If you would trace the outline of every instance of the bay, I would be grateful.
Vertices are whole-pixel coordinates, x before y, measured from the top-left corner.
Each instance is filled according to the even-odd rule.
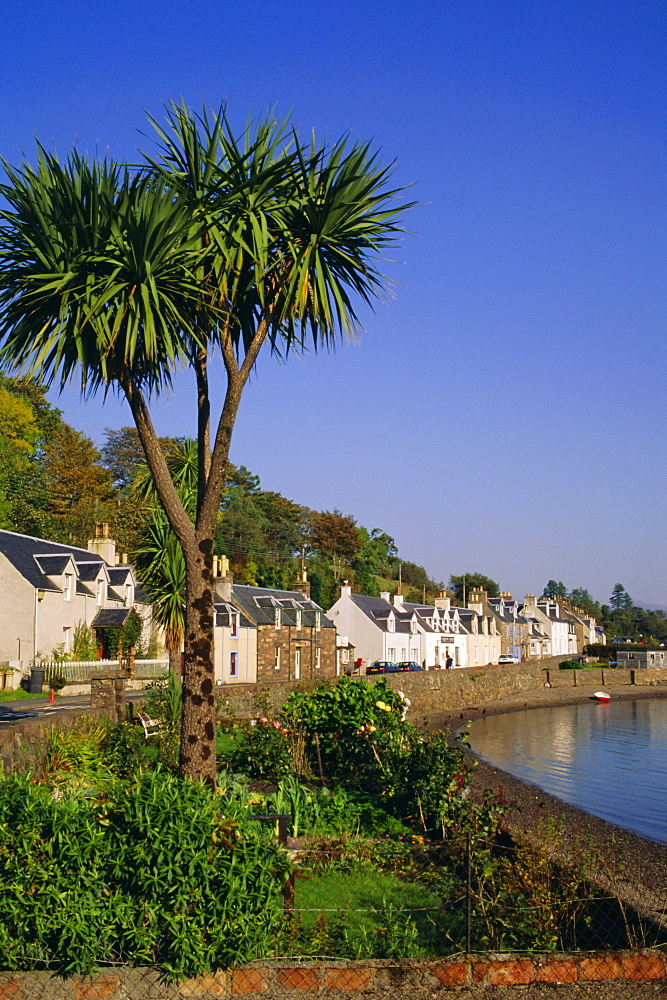
[[[605,704],[591,702],[575,705],[532,709],[479,719],[471,725],[470,744],[474,752],[490,764],[580,809],[654,841],[667,844],[667,699],[615,701]]]

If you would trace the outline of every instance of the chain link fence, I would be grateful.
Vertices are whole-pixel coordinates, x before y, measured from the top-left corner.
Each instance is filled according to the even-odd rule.
[[[272,827],[292,858],[292,869],[284,888],[284,917],[276,932],[273,949],[240,969],[213,971],[193,979],[170,980],[168,969],[157,965],[134,968],[118,953],[118,963],[104,963],[91,978],[63,975],[63,965],[31,962],[31,968],[0,973],[0,998],[19,1000],[101,1000],[104,996],[136,1000],[198,996],[327,997],[432,997],[445,988],[467,989],[466,997],[482,996],[493,987],[495,996],[511,996],[542,984],[569,984],[570,992],[557,995],[592,998],[667,996],[664,959],[667,952],[667,889],[663,884],[622,893],[610,883],[608,873],[598,885],[589,875],[600,861],[583,853],[577,865],[564,866],[553,859],[548,843],[537,849],[500,836],[489,840],[469,834],[435,843],[414,836],[411,843],[344,837],[338,839],[288,838],[287,815],[261,814],[252,819]]]

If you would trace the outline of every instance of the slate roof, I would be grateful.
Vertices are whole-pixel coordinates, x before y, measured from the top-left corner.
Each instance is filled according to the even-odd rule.
[[[110,609],[108,608],[99,610],[91,623],[91,628],[100,628],[117,626],[122,627],[130,614],[132,609],[128,607],[126,608]]]
[[[48,577],[61,575],[72,558],[76,571],[76,594],[82,596],[95,596],[95,591],[86,585],[97,578],[100,568],[104,568],[110,582],[117,586],[123,583],[132,572],[131,566],[110,567],[103,559],[87,549],[0,529],[0,552],[33,587],[53,592],[60,592],[60,588]],[[149,600],[140,586],[135,585],[135,603],[150,604]],[[124,603],[124,596],[109,586],[107,593],[108,600]]]
[[[216,600],[214,605],[215,617],[215,624],[219,627],[229,627],[231,624],[231,615],[235,614],[239,614],[239,626],[246,628],[256,627],[254,623],[241,611],[234,605],[228,602]]]
[[[410,622],[412,615],[402,615],[396,608],[383,598],[371,597],[366,595],[352,594],[350,596],[355,605],[384,632],[389,632],[388,623],[389,617],[393,613],[395,624],[394,632],[400,634],[410,633]]]
[[[42,553],[33,556],[35,562],[43,574],[50,576],[61,576],[73,558],[71,554],[65,554],[61,553],[55,554],[47,554]]]
[[[58,589],[48,580],[45,567],[52,574],[62,573],[70,556],[75,562],[78,570],[79,563],[105,565],[104,561],[85,549],[4,530],[0,530],[0,551],[23,577],[36,588],[51,590]]]
[[[316,613],[320,614],[320,628],[334,628],[333,624],[326,616],[322,608],[299,592],[234,584],[232,590],[233,603],[243,612],[250,621],[258,625],[275,624],[275,608],[282,608],[282,625],[296,625],[296,610],[302,611],[302,624],[305,628],[314,626]]]
[[[93,559],[85,562],[76,562],[79,579],[83,581],[95,581],[99,575],[100,565],[107,566],[99,557],[97,560]],[[107,567],[107,575],[110,575],[110,569]],[[88,553],[89,556],[94,554]]]

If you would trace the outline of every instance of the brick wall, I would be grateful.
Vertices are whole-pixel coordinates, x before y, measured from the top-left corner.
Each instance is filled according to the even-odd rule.
[[[224,1000],[239,996],[277,1000],[322,998],[348,1000],[397,1000],[423,1000],[456,998],[506,1000],[530,1000],[554,995],[563,1000],[641,1000],[666,996],[667,967],[664,953],[655,950],[536,956],[472,956],[441,960],[301,961],[258,962],[230,971],[206,975],[175,984],[164,984],[157,969],[113,967],[90,978],[61,978],[46,972],[0,973],[0,998],[8,1000],[140,1000],[184,1000],[195,996],[204,1000]]]

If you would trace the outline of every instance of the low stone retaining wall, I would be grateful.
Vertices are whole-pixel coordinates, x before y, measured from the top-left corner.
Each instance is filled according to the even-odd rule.
[[[348,1000],[397,1000],[425,1000],[454,998],[508,1000],[552,997],[587,1000],[642,1000],[666,995],[660,984],[667,983],[667,967],[664,953],[655,950],[538,956],[471,956],[449,960],[394,960],[295,962],[255,962],[229,972],[218,972],[171,985],[163,984],[157,969],[116,967],[87,979],[73,977],[65,979],[46,972],[0,973],[0,998],[8,1000],[177,1000],[193,997],[216,1000],[240,996],[277,1000],[321,998]]]
[[[563,656],[511,665],[495,665],[383,675],[392,688],[402,691],[411,700],[410,717],[416,722],[435,713],[485,705],[518,694],[543,688],[547,683],[552,687],[603,687],[610,688],[667,684],[667,670],[628,670],[608,667],[580,670],[558,670]],[[318,682],[282,682],[267,684],[223,685],[216,690],[217,714],[250,719],[262,713],[276,714],[284,700],[292,691],[312,689]],[[373,681],[379,679],[376,675],[361,680]]]
[[[0,731],[0,763],[5,772],[13,772],[31,769],[39,772],[43,766],[46,757],[48,733],[52,728],[70,729],[77,725],[84,716],[94,720],[110,716],[109,711],[103,708],[88,708],[83,711],[79,709],[59,711],[56,715],[51,715],[4,723]],[[0,989],[0,1000],[4,999]]]

